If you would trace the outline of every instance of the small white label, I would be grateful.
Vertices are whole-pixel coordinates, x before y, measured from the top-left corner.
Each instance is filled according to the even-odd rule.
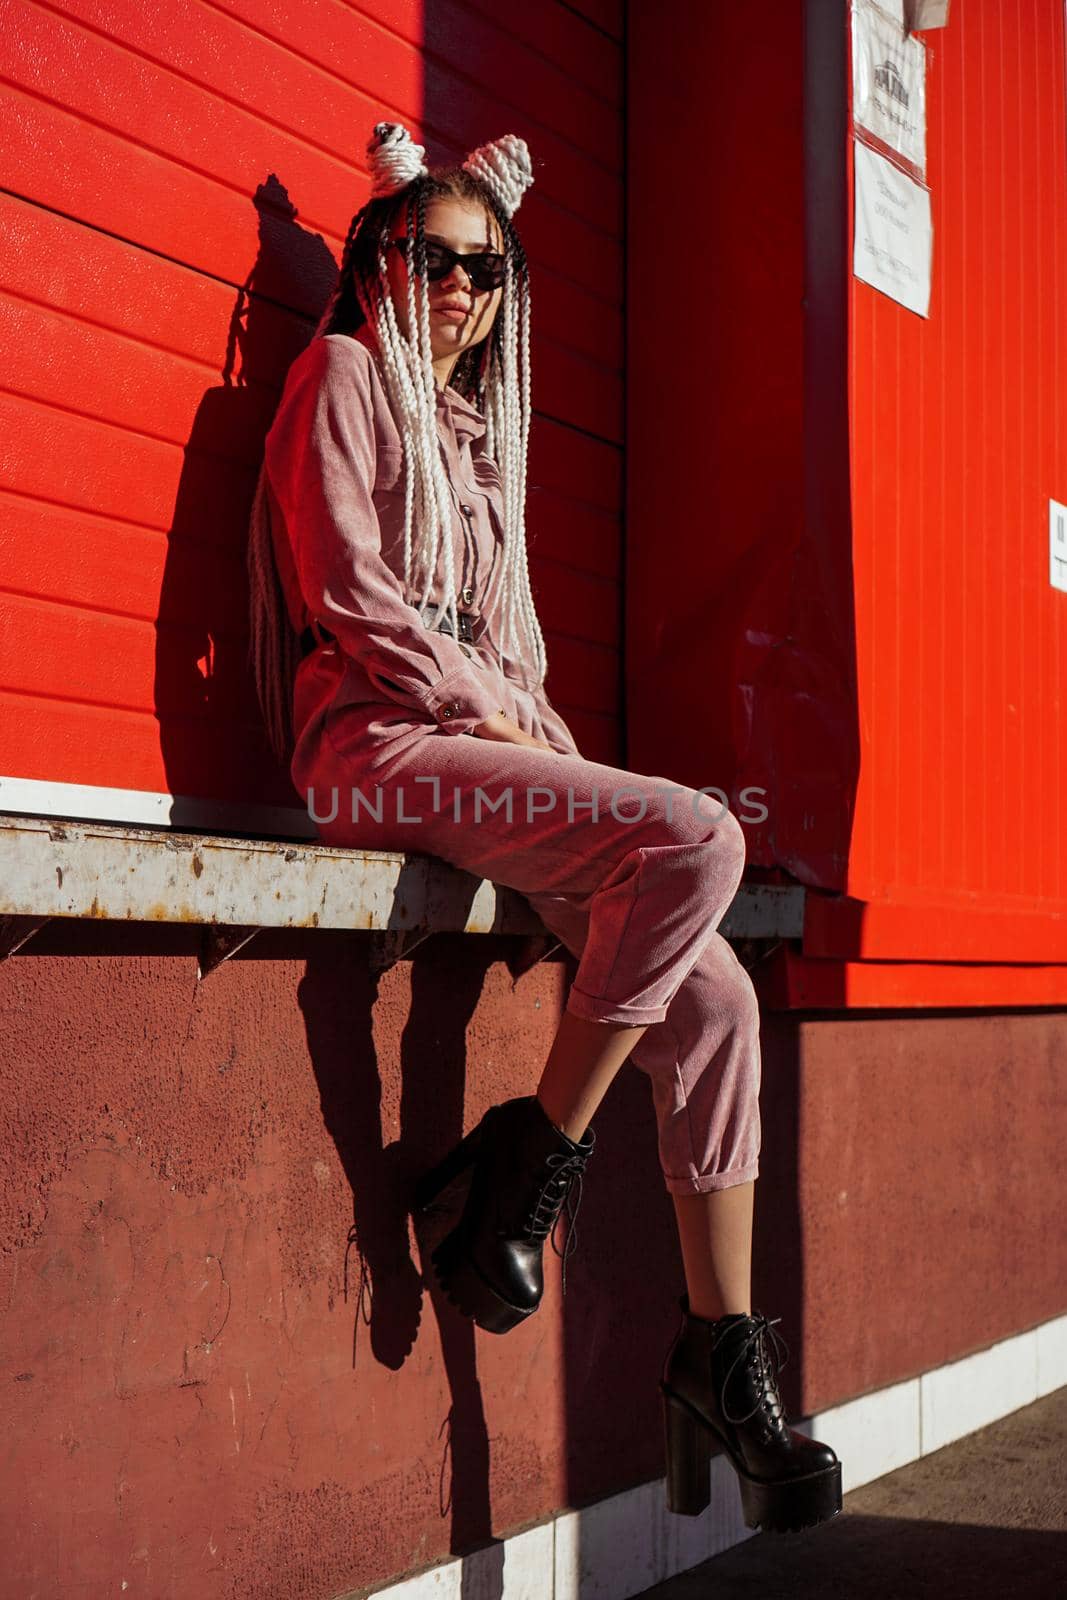
[[[1050,499],[1050,585],[1067,593],[1067,506]]]
[[[854,275],[923,317],[929,317],[932,253],[932,235],[930,193],[885,158],[854,137],[855,202],[853,268]]]

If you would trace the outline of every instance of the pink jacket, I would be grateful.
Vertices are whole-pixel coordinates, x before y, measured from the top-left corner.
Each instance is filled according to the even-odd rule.
[[[402,442],[373,353],[373,336],[364,325],[355,335],[333,334],[312,341],[291,364],[264,450],[274,550],[291,623],[300,633],[314,618],[334,635],[336,642],[319,644],[299,665],[295,697],[297,740],[317,736],[321,724],[349,706],[391,703],[394,722],[434,723],[447,733],[466,733],[498,709],[561,752],[578,753],[573,737],[525,662],[503,655],[500,587],[502,490],[499,469],[484,451],[485,422],[480,412],[450,386],[436,391],[438,432],[443,442],[451,491],[457,609],[470,613],[471,643],[427,627],[403,576],[404,470]],[[443,550],[429,601],[444,599]]]

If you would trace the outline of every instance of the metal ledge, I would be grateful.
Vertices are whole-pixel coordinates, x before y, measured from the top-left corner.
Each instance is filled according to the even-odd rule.
[[[527,968],[559,946],[521,894],[455,868],[434,856],[351,850],[319,843],[267,841],[17,814],[0,814],[0,960],[20,948],[52,917],[187,923],[204,927],[200,971],[209,972],[265,928],[365,929],[376,935],[371,960],[378,971],[409,954],[422,939],[438,931],[524,935]],[[726,937],[753,939],[800,937],[803,919],[803,889],[752,886],[741,889],[719,927]]]

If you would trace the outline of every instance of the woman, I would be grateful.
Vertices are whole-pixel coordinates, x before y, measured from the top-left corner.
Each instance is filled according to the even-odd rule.
[[[813,1525],[840,1510],[840,1464],[832,1450],[786,1427],[767,1341],[775,1321],[750,1310],[752,1197],[760,1144],[758,1008],[750,978],[717,928],[741,879],[746,847],[739,822],[705,793],[585,760],[544,689],[547,660],[527,574],[524,515],[529,402],[529,274],[512,218],[532,177],[526,143],[511,135],[476,149],[461,166],[428,169],[403,126],[380,122],[367,148],[373,192],[347,232],[337,288],[307,349],[293,362],[269,437],[252,519],[249,558],[254,666],[268,730],[327,843],[432,854],[525,895],[546,924],[581,960],[537,1093],[497,1104],[416,1188],[415,1209],[428,1211],[468,1179],[462,1216],[431,1257],[445,1292],[478,1326],[502,1334],[538,1309],[543,1289],[543,1244],[568,1204],[593,1151],[592,1115],[627,1057],[651,1077],[663,1176],[676,1214],[687,1285],[682,1320],[662,1374],[670,1509],[692,1516],[708,1505],[710,1442],[718,1438],[738,1473],[748,1526],[779,1529]]]

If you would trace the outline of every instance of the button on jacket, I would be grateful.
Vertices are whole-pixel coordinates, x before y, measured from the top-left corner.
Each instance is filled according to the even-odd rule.
[[[323,725],[350,707],[386,706],[389,725],[420,725],[465,734],[500,709],[562,753],[578,751],[572,734],[535,680],[532,665],[503,652],[502,491],[498,466],[484,450],[485,422],[479,411],[450,386],[435,389],[437,432],[443,444],[452,515],[453,578],[461,635],[429,628],[405,579],[403,543],[405,476],[402,441],[373,352],[373,336],[364,324],[354,335],[332,334],[313,340],[292,363],[265,447],[267,491],[276,559],[290,620],[299,634],[312,621],[329,630],[337,642],[322,644],[300,663],[294,700],[297,741],[315,738]],[[445,600],[445,553],[442,546],[426,609]]]

